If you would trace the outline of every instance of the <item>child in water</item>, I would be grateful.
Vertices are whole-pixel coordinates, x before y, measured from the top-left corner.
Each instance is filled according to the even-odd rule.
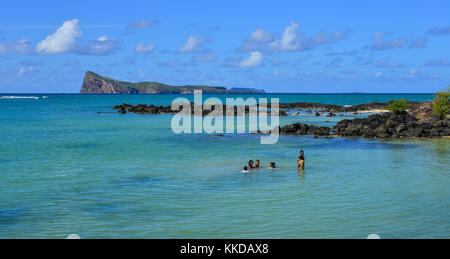
[[[276,167],[276,163],[275,162],[271,162],[269,166],[269,169],[275,169]]]
[[[242,172],[243,173],[248,173],[249,171],[248,172],[248,168],[249,167],[245,166]]]

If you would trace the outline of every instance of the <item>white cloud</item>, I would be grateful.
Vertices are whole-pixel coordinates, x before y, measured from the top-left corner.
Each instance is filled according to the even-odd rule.
[[[76,47],[76,39],[82,35],[82,32],[80,28],[78,19],[74,19],[64,22],[63,25],[53,34],[48,36],[42,41],[37,44],[36,51],[40,54],[58,54],[65,53],[73,51]]]
[[[22,76],[26,74],[30,73],[34,70],[33,66],[26,67],[22,66],[21,68],[20,66],[19,73],[18,71],[17,76],[21,77]]]
[[[207,39],[205,38],[204,38],[196,36],[190,36],[187,40],[185,44],[179,48],[178,52],[181,53],[192,53],[197,52],[200,50],[202,43]]]
[[[268,49],[267,44],[273,41],[274,39],[272,35],[268,32],[260,28],[250,33],[250,36],[243,41],[241,45],[237,50],[237,51],[241,52],[262,51],[264,51]]]
[[[300,49],[301,47],[299,39],[299,35],[297,34],[298,24],[292,22],[286,27],[281,39],[275,41],[270,44],[270,47],[275,50],[284,51],[295,51]]]
[[[150,44],[146,45],[144,43],[140,43],[134,48],[135,53],[141,54],[145,54],[151,52],[155,49],[155,45],[154,44]]]
[[[347,33],[338,31],[333,33],[320,32],[310,38],[303,37],[299,31],[298,33],[299,25],[292,21],[284,30],[281,38],[277,39],[273,37],[270,33],[262,29],[258,29],[252,32],[249,38],[245,39],[242,44],[237,50],[241,52],[262,51],[262,52],[269,51],[277,51],[281,52],[290,51],[303,51],[310,50],[322,45],[325,45],[339,41],[347,37]]]
[[[36,46],[36,52],[40,54],[53,54],[74,53],[86,55],[107,55],[112,53],[118,48],[118,41],[114,38],[109,38],[106,36],[102,36],[95,40],[89,40],[79,44],[76,40],[83,34],[80,28],[78,18],[64,22],[63,25],[53,34],[48,36]]]
[[[378,72],[375,74],[375,78],[379,78],[383,76],[383,72]]]
[[[30,41],[26,39],[22,39],[12,43],[6,43],[0,44],[0,54],[3,54],[12,52],[20,54],[22,54],[30,52],[29,45],[30,45]]]
[[[261,66],[263,63],[263,56],[261,52],[256,51],[250,53],[250,56],[241,61],[239,64],[240,67],[254,67]]]
[[[273,39],[272,35],[268,32],[262,29],[257,29],[251,33],[249,39],[250,40],[256,42],[269,42],[273,41]]]
[[[109,38],[106,36],[102,36],[95,40],[91,41],[87,41],[82,45],[79,46],[76,51],[78,54],[91,55],[106,55],[110,54],[116,50],[118,44],[116,39],[114,38]]]

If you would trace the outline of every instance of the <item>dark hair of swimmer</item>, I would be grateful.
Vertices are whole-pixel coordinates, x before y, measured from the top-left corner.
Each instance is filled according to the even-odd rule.
[[[260,160],[256,160],[255,167],[258,168],[260,167]]]
[[[254,164],[253,160],[250,160],[249,163],[249,167],[250,169],[254,168],[253,164]]]
[[[244,168],[244,171],[247,171],[248,169],[248,167],[246,165]]]
[[[271,162],[270,165],[271,168],[276,168],[276,163],[275,162]]]

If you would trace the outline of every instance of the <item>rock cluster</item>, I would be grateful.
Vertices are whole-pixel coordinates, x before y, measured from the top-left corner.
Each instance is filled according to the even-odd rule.
[[[412,115],[416,118],[420,119],[424,119],[426,120],[433,117],[433,107],[432,102],[426,102],[411,110],[411,115]]]
[[[123,114],[128,112],[142,114],[171,114],[177,112],[172,110],[170,106],[159,106],[151,105],[139,104],[135,106],[128,104],[124,104],[112,107],[114,108],[112,109],[119,109],[119,111],[118,112]]]
[[[351,120],[343,120],[333,127],[333,131],[338,135],[346,137],[386,138],[420,137],[430,138],[435,137],[450,136],[450,119],[441,120],[437,117],[434,117],[430,120],[426,121],[422,121],[405,112],[400,114],[392,113],[375,114],[363,119],[358,118]]]
[[[301,123],[296,123],[288,125],[281,127],[280,128],[280,134],[293,135],[306,135],[325,136],[329,136],[330,134],[331,129],[328,127],[321,127],[314,125],[309,125]]]
[[[124,114],[128,112],[132,113],[143,114],[175,114],[180,112],[180,110],[172,110],[171,106],[157,106],[153,105],[139,104],[135,106],[129,104],[125,104],[115,106],[112,108],[118,110],[119,113]],[[191,110],[191,114],[194,116],[195,108],[202,110],[202,115],[207,116],[211,114],[215,109],[221,107],[217,105],[213,105],[210,109],[202,109],[205,107],[198,105],[193,104],[195,103],[190,103]],[[238,116],[238,106],[234,106],[227,114],[227,105],[222,105],[223,112],[223,116]],[[288,116],[289,114],[283,110],[279,110],[279,116]],[[250,115],[250,109],[247,105],[245,108],[245,115]],[[270,110],[267,115],[270,116]]]

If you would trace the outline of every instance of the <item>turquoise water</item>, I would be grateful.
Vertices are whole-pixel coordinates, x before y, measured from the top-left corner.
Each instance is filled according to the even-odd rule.
[[[450,238],[449,140],[415,140],[387,141],[356,139],[314,139],[309,136],[281,136],[277,145],[260,145],[259,136],[243,134],[220,137],[204,134],[174,135],[170,129],[171,115],[154,116],[95,112],[112,112],[111,107],[119,103],[168,105],[177,96],[159,95],[117,96],[45,95],[25,95],[39,99],[9,99],[0,94],[0,238],[63,238],[73,232],[84,238],[365,238],[368,234],[376,233],[385,238]],[[262,97],[280,97],[282,102],[318,102],[347,105],[403,98],[410,100],[430,100],[433,95],[266,95]],[[281,117],[281,123],[302,122],[331,126],[342,118],[308,117]],[[266,167],[269,161],[276,161],[280,168],[275,170],[261,169],[248,175],[239,174],[249,159],[260,159]],[[305,172],[299,173],[295,167],[299,149],[306,151],[307,165]]]

